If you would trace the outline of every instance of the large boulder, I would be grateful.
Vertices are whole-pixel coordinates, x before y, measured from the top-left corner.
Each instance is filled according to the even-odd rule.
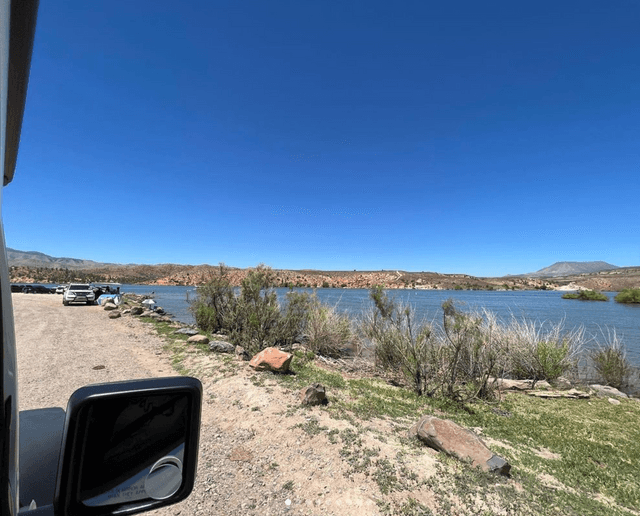
[[[110,301],[108,301],[103,305],[103,309],[107,311],[115,310],[117,309],[117,305]]]
[[[134,315],[141,315],[143,312],[144,311],[142,307],[138,306],[135,306],[131,308],[131,314]]]
[[[108,316],[110,319],[114,319],[119,318],[121,317],[121,313],[118,311],[111,311]]]
[[[478,436],[471,431],[462,427],[451,421],[442,419],[427,415],[421,418],[409,431],[409,436],[418,439],[430,447],[466,462],[470,462],[473,466],[478,467],[485,471],[508,475],[511,465],[503,458],[494,454]]]
[[[273,347],[270,347],[263,350],[257,354],[250,360],[249,365],[256,370],[260,371],[265,370],[276,372],[288,372],[293,355],[279,350]]]

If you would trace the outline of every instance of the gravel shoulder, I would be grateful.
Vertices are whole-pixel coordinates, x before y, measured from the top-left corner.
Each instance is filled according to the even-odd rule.
[[[181,364],[202,380],[204,389],[200,452],[196,486],[192,495],[182,503],[155,512],[162,515],[319,514],[350,515],[379,514],[378,503],[382,498],[378,485],[343,458],[346,443],[334,437],[354,428],[348,421],[331,419],[321,407],[301,409],[297,394],[284,388],[266,373],[256,374],[244,362],[203,353],[195,353],[181,359]],[[150,324],[126,315],[113,321],[100,306],[63,306],[60,295],[13,294],[19,373],[19,401],[21,410],[58,406],[64,408],[69,397],[77,388],[88,384],[140,378],[178,375],[171,365],[176,353],[165,349],[165,342]],[[376,460],[395,457],[399,448],[390,440],[374,437],[394,432],[391,426],[379,421],[375,432],[353,431],[359,441],[353,450],[376,449]],[[414,467],[428,476],[434,473],[434,458],[426,453]],[[430,493],[417,490],[411,496],[430,506]]]

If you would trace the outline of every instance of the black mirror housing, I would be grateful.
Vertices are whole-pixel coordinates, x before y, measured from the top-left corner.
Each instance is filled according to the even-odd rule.
[[[187,376],[111,383],[83,387],[72,395],[68,404],[54,500],[55,513],[59,516],[102,516],[114,514],[128,515],[155,509],[181,501],[189,495],[193,488],[196,473],[200,424],[202,386],[199,380]]]

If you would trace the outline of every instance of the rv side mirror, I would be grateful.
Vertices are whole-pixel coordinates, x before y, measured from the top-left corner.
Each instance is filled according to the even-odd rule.
[[[188,496],[194,485],[198,452],[202,390],[201,382],[194,378],[177,377],[102,384],[84,387],[76,391],[69,400],[58,472],[54,509],[57,516],[131,514],[154,509],[181,501]]]

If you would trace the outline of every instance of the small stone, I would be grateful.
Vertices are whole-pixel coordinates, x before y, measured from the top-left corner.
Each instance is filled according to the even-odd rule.
[[[608,398],[608,402],[612,404],[613,405],[620,405],[620,400],[612,398]]]
[[[118,311],[114,311],[110,313],[109,313],[108,317],[111,319],[121,318],[121,313]]]
[[[303,405],[315,406],[316,405],[328,405],[328,400],[326,394],[325,387],[318,383],[316,383],[304,388],[300,392],[300,398]]]

